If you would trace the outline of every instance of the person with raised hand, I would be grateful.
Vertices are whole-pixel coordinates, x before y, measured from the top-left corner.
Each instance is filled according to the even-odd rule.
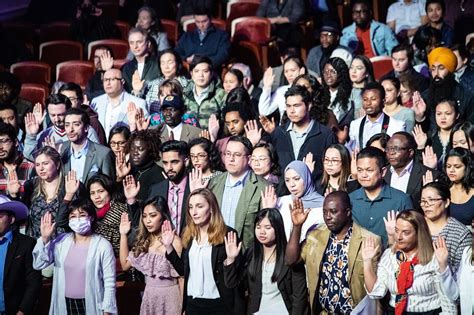
[[[186,213],[187,219],[182,238],[183,250],[181,257],[178,253],[179,248],[176,248],[172,241],[177,237],[173,231],[163,232],[162,241],[166,251],[166,256],[180,276],[184,276],[183,310],[188,315],[212,314],[219,315],[233,314],[238,315],[244,314],[244,304],[241,293],[236,289],[227,288],[224,283],[224,262],[227,257],[225,248],[224,239],[228,232],[237,232],[225,224],[215,196],[210,190],[203,188],[191,192],[188,199]]]
[[[372,299],[380,299],[390,292],[389,313],[402,314],[408,313],[425,314],[457,314],[455,302],[459,295],[448,260],[447,250],[444,245],[444,240],[436,239],[433,245],[428,227],[422,214],[414,210],[407,210],[399,213],[396,218],[395,237],[395,244],[384,251],[376,272],[372,262],[380,248],[371,237],[365,240],[362,249],[363,270],[365,286],[368,296]]]
[[[67,209],[68,225],[69,232],[53,237],[56,223],[49,211],[41,219],[41,233],[33,250],[33,268],[41,270],[51,265],[55,266],[50,307],[50,314],[62,314],[99,315],[117,314],[116,298],[115,261],[112,245],[103,237],[95,233],[95,228],[97,219],[96,210],[93,205],[87,198],[73,200]]]
[[[145,274],[146,284],[140,309],[140,315],[152,314],[173,315],[177,315],[181,314],[182,281],[179,275],[166,258],[165,255],[166,250],[164,245],[170,238],[174,247],[180,256],[182,248],[181,243],[178,237],[174,238],[174,231],[170,221],[171,219],[166,200],[162,196],[158,196],[147,201],[141,211],[141,218],[138,230],[138,234],[133,244],[132,250],[129,249],[127,236],[132,229],[133,225],[127,213],[122,213],[120,223],[120,263],[123,270],[128,270],[132,267]]]
[[[277,314],[304,314],[308,311],[306,280],[304,268],[302,264],[291,267],[285,265],[285,258],[286,238],[284,232],[283,220],[278,210],[273,207],[261,210],[255,220],[254,241],[252,246],[247,249],[242,257],[240,253],[242,243],[238,241],[236,233],[230,231],[225,239],[227,258],[224,262],[224,278],[226,286],[232,288],[240,286],[249,289],[248,314]]]

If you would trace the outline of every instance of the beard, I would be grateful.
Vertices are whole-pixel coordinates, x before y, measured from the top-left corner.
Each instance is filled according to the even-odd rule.
[[[455,87],[457,83],[453,74],[449,73],[445,78],[435,77],[430,79],[430,83],[428,97],[429,107],[433,108],[440,102],[444,100],[448,100],[452,99]]]

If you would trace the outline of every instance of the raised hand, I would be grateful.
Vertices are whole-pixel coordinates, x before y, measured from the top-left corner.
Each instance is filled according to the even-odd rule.
[[[263,87],[269,89],[271,88],[275,79],[275,76],[271,67],[268,67],[264,73],[263,78]]]
[[[41,223],[40,227],[41,237],[44,244],[47,244],[50,238],[54,231],[56,222],[54,224],[53,219],[51,213],[49,211],[45,213],[41,219]]]
[[[425,174],[422,176],[422,180],[423,186],[434,181],[432,172],[431,170],[427,170]]]
[[[173,231],[170,221],[166,220],[167,221],[164,221],[161,227],[161,241],[169,254],[172,251],[173,243],[176,234],[174,229]]]
[[[308,152],[306,156],[303,158],[303,162],[306,164],[312,174],[313,170],[314,172],[315,166],[315,162],[313,158],[313,154],[310,152]]]
[[[418,91],[415,91],[413,95],[413,103],[412,110],[414,111],[415,115],[415,120],[418,121],[423,121],[426,110],[427,107],[425,102]]]
[[[435,169],[437,168],[438,159],[431,146],[427,146],[422,154],[423,165]]]
[[[379,250],[379,245],[376,245],[375,239],[374,238],[369,236],[364,240],[361,253],[363,261],[372,261],[373,259],[377,254],[378,248]]]
[[[273,116],[271,120],[271,122],[266,116],[260,115],[259,118],[259,120],[264,130],[267,134],[270,134],[275,130],[276,126],[275,120]]]
[[[130,222],[128,214],[125,212],[124,211],[121,215],[121,219],[119,229],[119,233],[122,235],[126,235],[130,232],[131,228],[131,222]]]
[[[127,117],[130,128],[130,129],[133,133],[137,127],[136,125],[137,115],[137,108],[134,102],[129,102],[129,103],[127,107]]]
[[[86,94],[84,94],[83,99],[83,105],[85,105],[90,106],[90,102]]]
[[[390,244],[394,242],[395,240],[395,234],[396,218],[398,214],[398,212],[391,210],[392,211],[388,211],[386,219],[384,216],[383,220],[385,225],[385,227],[389,240]]]
[[[25,118],[25,129],[27,134],[31,136],[36,136],[38,133],[40,128],[40,124],[39,123],[36,119],[36,117],[34,113],[26,113]]]
[[[136,182],[133,176],[134,175],[128,175],[124,178],[123,183],[124,195],[126,199],[128,204],[133,204],[135,201],[138,194],[140,190],[140,182]]]
[[[220,126],[219,125],[219,120],[218,120],[216,115],[212,114],[209,119],[208,124],[208,130],[210,135],[210,139],[213,143],[214,142],[218,139],[217,138]]]
[[[123,152],[119,152],[116,157],[116,175],[119,182],[121,180],[130,173],[131,169],[131,167],[130,163],[127,163],[126,160],[125,153]]]
[[[77,178],[77,174],[75,170],[71,170],[66,174],[65,183],[65,187],[66,195],[69,197],[68,200],[72,200],[73,197],[79,188],[80,184],[79,180]]]
[[[261,140],[262,134],[262,129],[258,127],[256,120],[248,120],[244,127],[246,139],[247,138],[248,138],[254,147]]]
[[[412,132],[414,137],[417,144],[417,148],[420,150],[422,150],[425,148],[426,144],[428,138],[426,133],[422,130],[421,126],[417,125],[415,125],[413,130]]]
[[[190,191],[193,192],[193,191],[198,189],[205,188],[208,186],[209,180],[204,180],[202,177],[202,170],[197,168],[193,168],[190,173],[189,176],[189,183]]]
[[[139,131],[142,130],[146,130],[149,126],[151,118],[151,116],[149,116],[146,120],[145,117],[143,108],[139,108],[137,111],[136,122],[136,126]]]
[[[228,264],[232,264],[235,259],[239,254],[242,246],[242,242],[237,243],[239,242],[238,241],[236,233],[231,231],[232,232],[228,232],[226,237],[225,238],[225,247],[227,259],[226,260]]]
[[[13,197],[16,197],[20,191],[21,185],[18,179],[17,173],[15,169],[9,171],[8,175],[7,188],[6,186],[7,192],[8,194]]]
[[[40,103],[36,103],[33,108],[33,113],[39,125],[41,125],[44,120],[46,116],[46,111],[43,111],[43,107]]]
[[[48,146],[53,148],[56,149],[57,152],[61,152],[62,144],[63,143],[57,144],[52,136],[46,136],[43,142],[43,146]]]
[[[261,201],[262,207],[263,209],[268,208],[275,208],[277,204],[277,198],[275,190],[276,189],[272,186],[270,185],[265,187],[265,188],[261,193]]]
[[[109,51],[108,50],[104,50],[104,51],[100,57],[100,61],[102,70],[105,71],[106,71],[113,68],[113,64],[114,60]]]
[[[355,148],[351,153],[351,166],[350,164],[351,170],[351,175],[353,179],[357,179],[357,154],[359,153],[359,149],[357,148]]]
[[[434,252],[435,255],[439,265],[439,271],[442,272],[447,268],[448,264],[448,259],[449,255],[445,240],[442,236],[438,236],[436,240],[433,242]]]
[[[201,130],[200,135],[201,138],[203,138],[207,139],[211,141],[210,134],[208,130]]]
[[[145,80],[141,80],[140,76],[139,75],[138,70],[135,70],[135,71],[132,76],[132,87],[134,92],[138,93],[143,89]]]
[[[347,139],[349,134],[349,130],[348,126],[344,126],[342,130],[338,128],[337,129],[335,132],[336,138],[338,139],[338,143],[343,144],[345,143]]]
[[[294,226],[302,226],[306,220],[311,210],[310,208],[306,209],[304,209],[303,203],[301,199],[297,198],[296,197],[293,201],[293,202],[294,203],[289,205],[289,210],[290,208],[292,222]]]

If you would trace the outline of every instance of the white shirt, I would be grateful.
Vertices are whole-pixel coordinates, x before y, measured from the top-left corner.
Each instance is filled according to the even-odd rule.
[[[403,170],[399,175],[392,166],[390,169],[391,173],[392,173],[391,178],[390,186],[393,188],[397,189],[406,193],[407,188],[410,176],[413,166],[413,159]]]
[[[473,288],[474,278],[474,266],[471,262],[472,251],[472,247],[469,246],[464,249],[460,266],[458,270],[457,275],[460,296],[461,314],[474,314],[474,292]]]
[[[365,148],[367,142],[372,136],[376,134],[381,133],[382,129],[383,119],[385,114],[383,112],[374,123],[366,116],[364,116],[351,122],[349,132],[349,141],[347,145],[348,149],[352,151],[356,148],[362,149]],[[399,131],[406,131],[406,126],[405,122],[390,118],[389,123],[387,130],[387,134],[390,136]],[[362,121],[363,117],[367,117],[365,120],[365,124],[363,130],[363,145],[362,148],[359,144],[359,128]]]
[[[254,315],[272,315],[276,314],[283,315],[288,314],[287,309],[281,294],[278,287],[278,282],[272,282],[271,278],[273,274],[275,266],[275,262],[269,263],[262,262],[262,292],[260,304],[259,309]]]
[[[170,131],[173,131],[173,134],[174,140],[178,140],[178,142],[181,138],[181,136],[183,125],[183,123],[180,123],[180,124],[173,128],[167,125],[166,126],[168,132],[168,136],[170,136]]]
[[[194,238],[189,252],[189,259],[190,271],[187,286],[187,295],[194,298],[215,299],[220,297],[213,274],[212,265],[212,245],[208,243],[201,245],[200,246]]]
[[[412,0],[411,3],[405,3],[404,0],[400,0],[389,6],[386,19],[387,23],[395,21],[395,34],[402,30],[406,30],[418,27],[422,25],[421,16],[426,16],[425,6],[426,0]]]
[[[286,100],[284,96],[288,89],[289,89],[290,85],[285,85],[276,89],[275,93],[271,93],[271,89],[263,88],[262,93],[259,100],[258,108],[260,115],[268,116],[274,112],[278,109],[280,113],[281,118],[286,109]]]
[[[137,70],[140,78],[142,78],[143,71],[144,69],[145,63],[137,63]]]

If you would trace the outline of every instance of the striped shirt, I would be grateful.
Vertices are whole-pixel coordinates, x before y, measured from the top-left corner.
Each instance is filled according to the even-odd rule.
[[[34,165],[35,164],[23,158],[19,164],[17,164],[16,169],[17,176],[20,184],[20,193],[24,193],[24,183],[29,179],[33,177],[32,175],[34,172]],[[6,194],[7,185],[8,183],[8,175],[9,173],[7,168],[0,162],[0,193]]]
[[[412,287],[407,290],[408,296],[407,312],[426,312],[431,310],[435,310],[441,307],[441,298],[435,283],[438,279],[445,293],[452,286],[456,286],[456,284],[450,268],[446,268],[444,272],[438,273],[439,266],[435,256],[433,254],[433,259],[426,265],[417,264],[414,268],[414,279]],[[390,293],[390,305],[395,308],[395,299],[397,292],[397,284],[395,274],[399,268],[397,259],[391,248],[387,248],[383,254],[377,270],[377,280],[372,291],[367,295],[373,299],[380,299],[384,297],[388,290]]]
[[[441,236],[445,239],[449,254],[448,259],[449,264],[452,269],[455,275],[457,271],[461,262],[463,252],[466,247],[470,247],[472,243],[472,236],[470,230],[464,225],[457,220],[449,216],[447,224],[443,228],[439,234]],[[432,237],[434,241],[439,235],[434,235]]]

